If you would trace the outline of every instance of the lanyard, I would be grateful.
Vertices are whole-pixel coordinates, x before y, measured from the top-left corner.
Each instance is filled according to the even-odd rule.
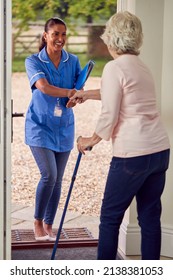
[[[62,113],[61,98],[57,97],[56,100],[57,100],[54,108],[54,116],[59,117],[61,117]],[[49,68],[47,64],[47,67],[51,81],[52,85],[57,86],[55,81],[54,74],[52,70],[52,69]],[[64,76],[64,68],[63,70],[60,75],[58,70],[56,70],[58,75],[56,76],[58,76],[60,80],[60,84],[59,87],[62,87],[62,80]]]

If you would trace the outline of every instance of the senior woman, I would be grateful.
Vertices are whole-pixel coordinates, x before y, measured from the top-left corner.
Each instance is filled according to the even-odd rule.
[[[72,98],[73,102],[83,102],[88,99],[101,99],[102,105],[101,112],[94,133],[91,137],[79,137],[77,147],[84,154],[87,147],[92,147],[102,140],[112,140],[112,153],[113,155],[108,174],[101,210],[99,232],[98,259],[115,259],[117,253],[119,230],[125,212],[135,196],[137,203],[138,222],[141,229],[141,254],[143,260],[156,259],[160,259],[161,239],[161,196],[164,189],[166,172],[169,164],[169,140],[161,121],[159,113],[156,107],[156,99],[154,82],[150,71],[138,56],[141,48],[143,37],[141,21],[134,15],[126,11],[117,13],[111,17],[106,26],[102,39],[107,46],[113,59],[105,65],[102,76],[100,89],[77,92]]]

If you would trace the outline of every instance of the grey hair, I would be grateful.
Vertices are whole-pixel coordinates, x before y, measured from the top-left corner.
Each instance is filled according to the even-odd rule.
[[[140,19],[136,16],[127,11],[123,11],[125,12],[119,12],[115,14],[110,18],[106,24],[106,27],[104,32],[101,37],[101,38],[107,46],[109,48],[116,51],[118,55],[119,54],[128,53],[132,54],[139,55],[140,51],[140,47],[142,46],[143,40],[142,25]]]

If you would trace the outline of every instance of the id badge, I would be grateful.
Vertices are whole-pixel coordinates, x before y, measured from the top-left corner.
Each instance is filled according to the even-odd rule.
[[[54,109],[54,116],[59,117],[61,117],[62,113],[62,110],[60,104],[59,98],[58,97],[57,102]]]

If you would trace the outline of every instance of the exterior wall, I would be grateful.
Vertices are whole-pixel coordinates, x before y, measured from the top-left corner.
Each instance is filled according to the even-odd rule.
[[[172,77],[173,69],[172,59],[173,41],[173,34],[170,27],[173,25],[173,19],[171,13],[173,9],[173,0],[118,0],[118,11],[123,10],[128,10],[138,16],[142,21],[144,37],[144,43],[140,55],[143,61],[148,65],[152,72],[155,80],[157,95],[157,100],[159,108],[161,112],[162,119],[167,129],[170,138],[171,146],[173,146],[173,81]],[[171,153],[170,166],[167,175],[167,179],[164,193],[162,197],[162,250],[161,255],[169,257],[173,257],[173,221],[172,217],[173,209],[173,190],[172,186],[173,182],[173,175],[171,171],[173,168],[173,157]],[[140,254],[140,230],[137,223],[136,214],[136,206],[135,200],[126,212],[123,222],[121,226],[119,242],[119,248],[127,255],[136,255]]]

